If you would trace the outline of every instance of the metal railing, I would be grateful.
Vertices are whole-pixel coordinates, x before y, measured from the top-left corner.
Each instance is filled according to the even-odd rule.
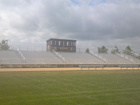
[[[134,63],[134,60],[131,58],[130,58],[127,56],[123,54],[119,53],[114,53],[117,55],[125,59]]]
[[[90,55],[91,53],[94,57],[95,56],[100,59],[104,61],[105,62],[107,62],[106,58],[105,58],[98,54],[90,51]]]
[[[53,49],[52,51],[54,54],[65,62],[66,62],[65,58]]]
[[[20,56],[23,60],[24,61],[26,61],[26,59],[19,49],[17,47],[17,51]]]

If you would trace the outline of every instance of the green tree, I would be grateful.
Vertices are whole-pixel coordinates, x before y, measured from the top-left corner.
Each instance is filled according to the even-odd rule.
[[[119,53],[120,53],[120,52],[117,46],[114,47],[116,48],[111,51],[112,54]]]
[[[128,54],[129,55],[133,54],[133,51],[129,45],[128,45],[123,51],[124,54]]]
[[[107,53],[108,51],[108,49],[104,46],[100,47],[98,47],[98,53]]]
[[[8,45],[7,40],[2,40],[0,44],[0,50],[9,50],[10,46]]]
[[[138,59],[140,59],[140,54],[135,57]]]
[[[140,59],[140,55],[139,53],[138,59]]]
[[[85,52],[88,53],[89,53],[89,49],[87,48]]]

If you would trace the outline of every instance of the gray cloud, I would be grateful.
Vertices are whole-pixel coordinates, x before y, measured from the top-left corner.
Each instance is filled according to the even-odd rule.
[[[139,33],[140,33],[139,26],[140,28],[140,4],[139,0],[132,0],[134,1],[124,0],[119,1],[117,0],[107,0],[103,2],[102,0],[87,0],[85,3],[85,0],[75,0],[80,4],[74,4],[69,0],[41,0],[0,0],[0,37],[4,39],[11,39],[11,44],[13,40],[14,41],[18,40],[19,44],[21,42],[43,43],[44,44],[46,39],[54,37],[59,38],[64,38],[77,39],[84,47],[83,43],[88,43],[89,47],[91,47],[95,45],[98,46],[104,45],[109,46],[116,46],[114,45],[123,46],[130,45],[134,46],[138,46],[140,43],[139,41],[140,37]]]

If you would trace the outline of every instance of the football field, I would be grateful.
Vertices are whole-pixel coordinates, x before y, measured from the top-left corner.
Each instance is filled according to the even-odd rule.
[[[84,70],[82,71],[28,71],[16,71],[0,72],[0,105],[140,105],[140,70],[98,70],[92,70],[86,71],[88,70]]]

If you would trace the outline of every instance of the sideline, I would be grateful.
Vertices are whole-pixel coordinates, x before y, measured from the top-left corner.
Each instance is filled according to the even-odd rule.
[[[118,68],[102,68],[104,69],[100,68],[95,68],[97,69],[93,68],[89,68],[90,69],[88,70],[88,68],[83,68],[82,69],[82,70],[80,69],[82,68],[4,68],[0,68],[0,72],[4,72],[17,71],[82,71],[86,70],[88,71],[92,70],[96,70],[95,71],[99,70],[103,71],[104,70],[121,70],[119,71],[124,70],[140,70],[140,69],[136,68],[132,68],[134,69],[130,68],[126,69],[128,68],[121,68],[123,69],[116,67]]]

